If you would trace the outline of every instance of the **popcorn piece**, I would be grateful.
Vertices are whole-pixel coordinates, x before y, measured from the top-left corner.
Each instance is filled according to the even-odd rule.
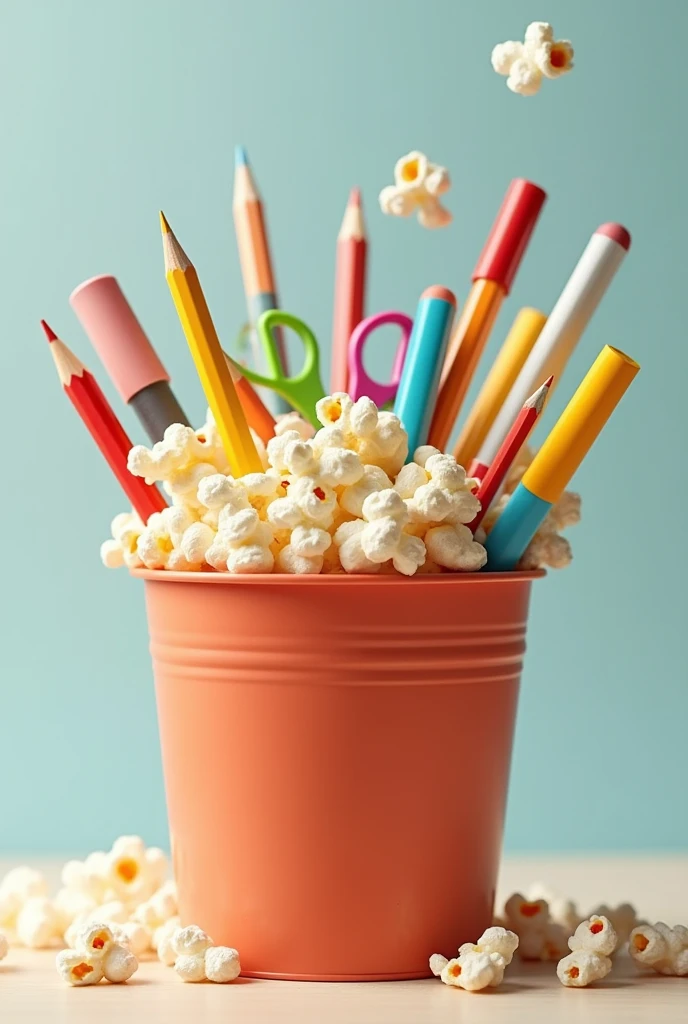
[[[541,959],[547,936],[549,921],[548,904],[543,900],[528,900],[520,893],[515,893],[507,901],[504,908],[504,918],[510,929],[519,936],[519,955],[523,960]]]
[[[58,973],[62,979],[69,984],[76,987],[96,984],[104,977],[102,955],[85,952],[80,952],[70,949],[66,949],[57,954],[56,965]]]
[[[494,926],[487,929],[478,940],[474,950],[478,952],[497,953],[504,959],[505,965],[509,965],[512,961],[514,953],[519,945],[519,938],[517,934],[500,926]]]
[[[190,925],[183,928],[179,928],[175,933],[173,939],[173,946],[177,956],[194,955],[203,953],[213,945],[212,941],[208,935],[201,929],[194,925]]]
[[[236,481],[230,476],[215,474],[204,478],[199,483],[197,494],[198,500],[204,508],[218,513],[222,509],[229,506],[227,514],[232,514],[250,507],[247,493],[242,484]]]
[[[137,568],[142,565],[137,549],[137,543],[144,526],[137,514],[131,512],[118,514],[112,521],[111,526],[112,539],[106,540],[101,546],[100,553],[103,564],[109,568],[118,568],[125,565],[130,568]]]
[[[571,987],[585,987],[589,984],[606,976],[613,966],[610,957],[617,945],[617,936],[609,920],[604,917],[593,915],[590,919],[581,922],[567,942],[572,952],[560,960],[557,967],[557,974],[562,984]]]
[[[522,96],[533,96],[539,91],[542,80],[542,75],[536,64],[526,56],[514,61],[510,69],[506,84],[511,91]]]
[[[441,954],[435,953],[430,957],[429,962],[430,969],[434,976],[439,977],[449,962],[449,960]]]
[[[65,890],[71,893],[81,893],[96,905],[104,901],[107,889],[106,870],[107,855],[103,852],[98,851],[90,855],[85,861],[71,860],[63,866],[61,878]]]
[[[105,952],[102,959],[103,972],[105,977],[110,983],[117,984],[127,982],[139,968],[138,959],[130,949],[117,943],[113,943]]]
[[[497,953],[472,952],[467,950],[456,959],[450,960],[443,969],[440,976],[442,981],[446,984],[462,988],[468,991],[478,991],[485,988],[498,986],[502,982],[505,963],[504,959]]]
[[[104,865],[106,877],[109,885],[123,900],[141,902],[149,898],[158,887],[167,870],[167,859],[162,851],[157,848],[147,848],[139,836],[122,836],[115,841]],[[116,920],[115,916],[105,919]]]
[[[445,523],[470,523],[480,509],[480,503],[473,492],[474,481],[466,476],[464,468],[457,464],[453,456],[434,453],[427,455],[423,452],[424,465],[421,470],[426,474],[427,481],[416,488],[411,497],[407,499],[411,522],[436,524]],[[402,486],[413,477],[420,480],[419,466],[414,459],[414,463],[418,468],[411,472],[406,466],[407,473],[402,478]]]
[[[558,962],[557,969],[557,975],[561,983],[567,987],[585,987],[592,983],[605,977],[611,969],[612,963],[608,957],[600,955],[588,949],[581,949],[572,952]]]
[[[122,924],[113,924],[111,929],[117,944],[128,949],[137,959],[152,948],[152,935],[150,929],[135,921],[129,921]]]
[[[632,930],[629,940],[629,951],[634,960],[639,964],[650,967],[657,972],[664,975],[684,977],[688,975],[688,928],[681,925],[671,928],[662,922],[658,922],[654,926],[640,925]]]
[[[270,549],[274,534],[269,524],[261,521],[256,510],[250,507],[234,513],[232,504],[224,507],[220,512],[217,535],[206,553],[206,561],[218,570],[233,573],[253,573],[270,572],[274,564],[274,557]]]
[[[32,897],[25,902],[17,915],[16,924],[16,933],[18,941],[23,945],[29,948],[40,949],[49,948],[61,933],[61,917],[51,901],[45,897]]]
[[[637,926],[642,923],[634,906],[628,903],[624,903],[612,908],[605,904],[601,904],[594,908],[591,915],[603,916],[609,919],[617,934],[617,952],[629,939],[631,931]]]
[[[587,920],[581,922],[567,944],[572,951],[589,950],[607,958],[613,953],[617,946],[617,935],[609,920],[605,917],[594,915]]]
[[[137,547],[138,556],[143,564],[150,569],[167,569],[171,571],[189,571],[200,567],[187,562],[180,551],[176,551],[172,533],[177,528],[172,514],[179,510],[169,507],[159,513],[153,513],[149,518],[147,525],[138,538]]]
[[[518,936],[500,926],[495,926],[486,930],[476,944],[464,943],[459,949],[459,957],[449,961],[440,954],[434,954],[430,959],[430,968],[433,974],[438,975],[445,984],[473,991],[501,984],[505,968],[511,961],[515,950],[519,944]]]
[[[175,916],[163,924],[154,932],[152,945],[157,952],[159,960],[168,966],[173,966],[177,955],[174,946],[174,937],[177,931],[180,927],[180,922],[179,918]]]
[[[420,225],[428,229],[437,229],[448,225],[453,219],[451,212],[444,207],[435,196],[428,195],[424,202],[419,205],[418,214],[418,221]]]
[[[64,887],[58,891],[53,902],[54,907],[59,917],[60,925],[59,930],[62,935],[76,918],[87,916],[97,908],[97,902],[89,896],[82,892],[76,891]]]
[[[309,440],[314,436],[315,430],[312,424],[302,418],[298,412],[294,411],[280,415],[276,418],[275,433],[277,437],[289,430],[293,430],[299,435],[302,440]]]
[[[29,900],[46,896],[48,891],[47,882],[41,873],[27,866],[20,866],[9,871],[0,882],[0,928],[15,929],[17,917],[23,907]]]
[[[162,440],[153,445],[150,450],[141,445],[133,446],[128,457],[128,469],[135,475],[144,477],[148,483],[162,482],[173,487],[181,483],[182,474],[201,464],[214,467],[215,472],[226,472],[228,467],[221,440],[210,411],[208,411],[208,419],[202,428],[197,432],[186,426],[179,424],[172,424],[166,429]]]
[[[115,943],[115,937],[109,925],[102,922],[88,922],[77,934],[75,945],[77,951],[101,955],[108,951]]]
[[[394,570],[411,576],[425,560],[425,546],[421,539],[403,534],[403,529],[408,519],[408,511],[402,498],[392,487],[381,491],[372,491],[362,503],[362,514],[365,522],[344,523],[336,531],[333,539],[339,550],[341,563],[346,572],[366,572],[377,571],[373,567],[391,561]]]
[[[523,44],[517,41],[509,41],[494,46],[491,56],[491,61],[493,69],[499,74],[503,76],[508,76],[514,63],[523,58],[524,50]]]
[[[456,524],[431,528],[425,533],[424,540],[428,557],[440,566],[453,570],[470,572],[477,571],[487,563],[487,553],[484,547],[475,541],[471,532],[466,525]]]
[[[205,974],[208,981],[222,984],[234,981],[241,974],[241,966],[237,950],[229,947],[217,946],[208,949],[205,954]]]
[[[532,885],[528,888],[527,898],[532,901],[541,899],[548,903],[549,918],[552,924],[561,926],[566,932],[564,939],[564,951],[568,948],[566,941],[568,936],[572,934],[584,918],[575,903],[562,894],[539,882]],[[598,908],[592,913],[604,913],[603,909]],[[566,954],[561,952],[561,956]]]
[[[184,983],[197,983],[206,980],[205,956],[204,952],[193,955],[182,955],[177,957],[174,963],[174,970]]]
[[[526,30],[524,43],[509,41],[498,45],[492,50],[491,61],[494,70],[499,74],[507,77],[507,85],[513,92],[528,96],[539,91],[543,76],[549,78],[559,77],[572,69],[574,52],[571,43],[566,40],[555,41],[552,26],[543,22],[535,22],[530,24]]]
[[[363,516],[363,504],[367,497],[375,492],[392,488],[392,482],[384,471],[375,465],[366,465],[360,479],[354,484],[344,488],[340,495],[339,502],[342,509],[359,518]]]
[[[133,920],[153,931],[159,928],[169,920],[177,915],[178,909],[176,884],[172,881],[167,881],[146,901],[140,904],[136,909],[133,915]]]
[[[379,200],[382,212],[394,216],[407,217],[417,210],[420,225],[430,228],[442,227],[451,222],[452,214],[440,204],[438,197],[449,190],[451,183],[447,169],[439,165],[431,164],[423,153],[413,151],[397,161],[394,171],[395,184],[384,188],[380,193]]]
[[[333,537],[334,544],[339,548],[339,556],[342,567],[348,573],[377,573],[379,569],[379,564],[372,562],[364,553],[361,544],[360,535],[365,527],[364,523],[359,520],[352,523],[344,523],[336,531]]]

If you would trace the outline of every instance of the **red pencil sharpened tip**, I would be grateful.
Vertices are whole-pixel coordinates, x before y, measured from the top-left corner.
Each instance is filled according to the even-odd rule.
[[[49,342],[51,342],[59,338],[45,320],[41,320],[40,323]]]
[[[349,199],[349,206],[361,206],[361,191],[359,187],[354,187],[350,190]]]
[[[553,381],[554,377],[554,375],[550,375],[550,376],[545,382],[544,386],[548,388],[550,387]]]

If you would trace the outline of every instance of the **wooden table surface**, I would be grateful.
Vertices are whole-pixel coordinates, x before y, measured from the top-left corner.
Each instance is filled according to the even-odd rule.
[[[42,1022],[53,1024],[167,1024],[229,1021],[233,1024],[430,1024],[630,1024],[685,1024],[688,1020],[688,978],[667,978],[639,971],[627,956],[618,957],[609,978],[587,990],[563,989],[556,977],[554,964],[524,964],[513,961],[500,988],[476,994],[446,987],[438,980],[353,984],[278,982],[243,979],[231,985],[183,985],[170,969],[153,960],[143,961],[136,976],[126,985],[73,989],[60,982],[54,967],[54,952],[37,952],[13,948],[0,966],[0,1021],[15,1024]],[[615,904],[629,899],[646,919],[688,924],[688,856],[575,859],[510,858],[503,866],[499,886],[500,898],[540,880],[578,900],[583,911],[600,902]],[[0,862],[0,877],[12,864]]]

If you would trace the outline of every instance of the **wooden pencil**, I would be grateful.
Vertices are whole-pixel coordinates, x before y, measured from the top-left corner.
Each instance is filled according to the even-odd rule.
[[[267,310],[279,308],[274,272],[262,200],[253,175],[245,148],[238,145],[235,150],[235,169],[233,203],[233,216],[250,325],[254,327],[262,313]],[[288,363],[282,331],[275,333],[282,371],[288,376]]]
[[[261,472],[263,467],[242,408],[195,269],[161,212],[160,216],[163,239],[166,277],[205,395],[216,422],[232,472],[236,477],[252,472]]]
[[[545,404],[554,376],[550,376],[546,382],[524,403],[500,449],[481,483],[477,496],[481,504],[481,509],[469,526],[472,531],[476,530],[490,506],[517,454],[530,435]]]
[[[366,281],[367,237],[361,201],[360,189],[354,188],[351,192],[337,240],[332,346],[331,392],[348,392],[348,363],[349,345],[352,332],[364,318]]]
[[[161,511],[168,506],[158,488],[146,483],[144,479],[133,475],[128,469],[127,460],[132,443],[94,377],[43,319],[41,325],[50,343],[50,349],[64,390],[77,411],[126,494],[139,518],[145,524],[152,513]]]

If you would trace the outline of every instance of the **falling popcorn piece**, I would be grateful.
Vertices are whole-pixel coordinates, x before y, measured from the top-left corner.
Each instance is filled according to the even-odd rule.
[[[555,40],[552,26],[544,22],[535,22],[530,24],[526,30],[524,42],[510,41],[494,46],[491,57],[492,68],[499,74],[507,77],[507,87],[515,93],[530,97],[539,91],[543,78],[557,78],[569,72],[573,67],[574,50],[569,40]]]
[[[413,151],[396,161],[394,172],[395,184],[386,187],[380,192],[379,201],[383,213],[399,217],[408,217],[416,211],[420,225],[429,229],[444,227],[452,221],[452,215],[439,201],[439,196],[444,194],[450,188],[451,184],[447,169],[439,165],[430,163],[425,155],[418,151]]]

